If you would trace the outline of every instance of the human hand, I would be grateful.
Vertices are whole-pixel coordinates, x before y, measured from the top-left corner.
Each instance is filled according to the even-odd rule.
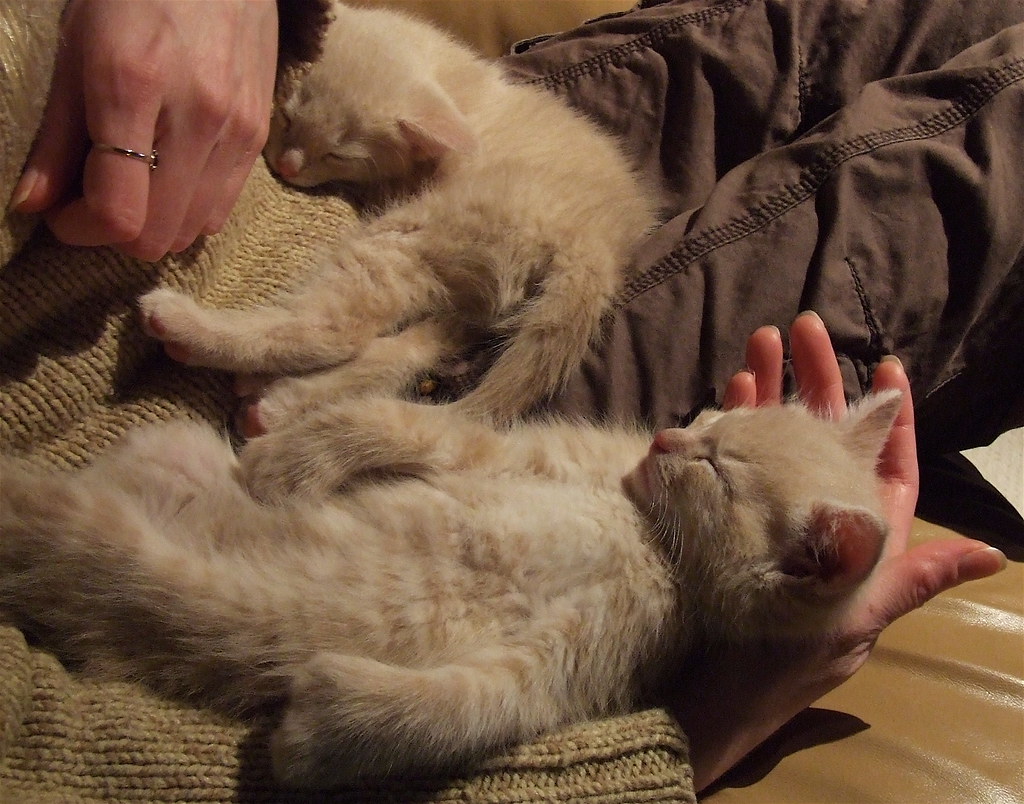
[[[186,248],[200,236],[221,230],[267,137],[277,62],[277,14],[275,0],[227,0],[184,2],[180,0],[70,0],[62,20],[62,41],[39,135],[9,207],[19,213],[43,212],[54,235],[68,244],[85,246],[114,245],[130,256],[151,261]],[[151,171],[146,161],[95,147],[94,143],[129,149],[147,155],[156,148],[160,166]]]
[[[905,398],[880,459],[879,471],[890,532],[881,560],[859,598],[833,632],[817,642],[786,645],[716,646],[689,668],[673,703],[689,737],[696,790],[704,789],[803,709],[851,677],[866,661],[880,633],[895,620],[956,585],[996,573],[1005,566],[1005,556],[983,543],[967,539],[934,541],[907,550],[919,485],[910,383],[899,361],[886,359],[875,369],[874,390],[899,389]],[[818,316],[806,313],[795,320],[790,331],[792,359],[801,398],[822,416],[841,417],[846,409],[840,372],[826,329]],[[747,370],[734,376],[725,393],[725,406],[781,404],[783,346],[778,330],[767,327],[757,330],[748,341]]]

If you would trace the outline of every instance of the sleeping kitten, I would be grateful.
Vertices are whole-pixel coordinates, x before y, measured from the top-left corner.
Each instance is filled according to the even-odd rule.
[[[10,460],[0,460],[0,610],[100,676],[140,679],[168,693],[189,695],[239,711],[281,702],[284,715],[271,740],[275,773],[284,783],[325,788],[383,774],[450,770],[569,722],[628,711],[670,681],[699,632],[731,640],[810,636],[832,625],[877,562],[886,535],[874,468],[901,399],[893,392],[867,398],[839,422],[823,421],[797,404],[702,414],[690,427],[656,433],[543,422],[499,430],[452,409],[385,398],[352,399],[313,411],[310,418],[248,443],[237,460],[228,445],[206,426],[180,423],[140,428],[89,467],[72,474],[47,474]],[[301,441],[325,438],[311,473]]]
[[[184,362],[243,373],[300,374],[341,364],[362,353],[376,337],[392,335],[415,322],[439,322],[436,338],[415,351],[418,371],[477,342],[502,341],[503,349],[478,387],[461,404],[472,411],[508,420],[555,391],[582,358],[614,296],[623,284],[634,245],[655,224],[655,193],[641,185],[615,140],[543,89],[510,83],[496,64],[483,59],[428,24],[385,9],[358,9],[337,5],[337,16],[327,32],[323,57],[303,75],[283,80],[266,156],[279,175],[295,185],[310,186],[332,180],[402,188],[404,194],[353,230],[305,285],[271,307],[244,311],[204,309],[188,296],[166,288],[152,291],[140,300],[145,328],[166,344],[169,355]],[[329,374],[309,379],[307,394],[331,399],[339,380]]]

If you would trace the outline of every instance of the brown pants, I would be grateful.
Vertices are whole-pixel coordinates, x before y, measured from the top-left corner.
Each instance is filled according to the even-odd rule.
[[[532,45],[505,61],[513,75],[556,91],[621,136],[644,172],[663,183],[670,199],[667,221],[642,244],[634,275],[607,324],[605,337],[552,406],[559,411],[646,419],[663,426],[686,418],[694,407],[720,395],[729,376],[741,365],[745,339],[760,324],[787,325],[800,310],[816,309],[832,333],[850,395],[868,387],[873,366],[888,352],[901,357],[912,380],[921,452],[942,453],[988,442],[1001,431],[1024,423],[1024,23],[1024,2],[929,0],[791,0],[753,0],[645,2],[638,9]]]

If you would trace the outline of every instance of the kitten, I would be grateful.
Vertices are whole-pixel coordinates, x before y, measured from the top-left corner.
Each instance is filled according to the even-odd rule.
[[[878,559],[886,534],[875,473],[875,463],[901,401],[897,392],[868,397],[836,423],[819,419],[797,404],[701,414],[689,428],[647,432],[547,422],[498,429],[451,408],[384,398],[346,399],[246,445],[238,458],[212,430],[191,422],[144,427],[76,474],[45,473],[9,459],[0,460],[0,610],[100,676],[140,679],[167,693],[190,695],[239,712],[281,702],[284,714],[270,744],[277,778],[300,787],[328,787],[386,774],[446,771],[571,721],[623,712],[651,700],[677,674],[689,645],[701,633],[729,640],[813,636],[833,625]],[[302,440],[323,440],[312,472]]]
[[[243,373],[299,374],[339,365],[362,353],[375,337],[392,335],[419,321],[441,322],[430,349],[416,350],[419,371],[478,342],[503,342],[503,348],[477,388],[462,401],[464,408],[508,420],[554,392],[582,358],[614,296],[624,282],[634,244],[655,224],[655,193],[643,186],[614,139],[543,89],[511,83],[498,67],[425,23],[387,9],[357,9],[339,5],[326,37],[323,57],[304,74],[283,80],[266,156],[281,178],[307,187],[331,180],[404,188],[404,194],[352,231],[307,283],[272,307],[239,311],[203,309],[188,295],[160,288],[141,298],[142,319],[148,332],[166,343],[168,354],[185,362]],[[332,398],[337,377],[312,377],[305,389],[311,395]]]

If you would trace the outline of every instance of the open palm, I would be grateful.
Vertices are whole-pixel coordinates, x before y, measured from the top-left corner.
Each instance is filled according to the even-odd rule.
[[[890,530],[883,557],[839,626],[825,638],[800,645],[762,644],[743,646],[712,646],[687,669],[673,698],[675,710],[690,738],[695,789],[703,789],[799,712],[852,676],[866,661],[880,633],[892,622],[960,583],[992,575],[1005,565],[1005,556],[983,543],[961,538],[930,542],[907,550],[919,487],[912,400],[907,375],[898,359],[885,359],[875,368],[874,390],[897,389],[904,394],[903,406],[894,424],[878,465]],[[826,329],[819,316],[804,313],[795,320],[790,331],[791,355],[800,398],[823,417],[845,416],[846,406],[840,370]],[[751,335],[747,349],[747,370],[735,374],[725,393],[725,407],[782,404],[783,346],[779,330],[765,326]]]

